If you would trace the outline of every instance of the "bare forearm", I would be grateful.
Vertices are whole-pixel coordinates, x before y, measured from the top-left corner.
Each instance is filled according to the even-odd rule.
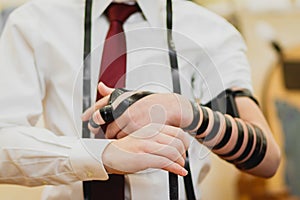
[[[213,111],[210,108],[198,106],[200,117],[198,126],[190,132],[196,133],[195,137],[203,144],[209,148],[223,159],[237,166],[237,168],[257,176],[268,177],[273,176],[278,167],[280,158],[280,152],[278,147],[274,140],[268,127],[261,115],[255,118],[262,118],[262,119],[251,121],[249,117],[248,121],[246,117],[253,112],[258,112],[254,106],[254,110],[248,109],[246,116],[242,106],[240,107],[241,113],[241,118],[233,118],[232,116]],[[251,114],[256,116],[260,114]]]

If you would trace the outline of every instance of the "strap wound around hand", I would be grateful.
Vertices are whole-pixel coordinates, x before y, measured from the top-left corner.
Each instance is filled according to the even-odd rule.
[[[140,92],[136,93],[125,99],[114,109],[113,108],[111,105],[108,105],[98,110],[100,111],[101,116],[106,123],[109,123],[121,116],[129,107],[139,100],[153,93],[145,91],[146,92]],[[121,92],[117,91],[119,92],[117,97],[113,99],[112,98],[112,102],[119,96],[124,93],[125,92]],[[119,94],[120,92],[121,94]]]
[[[123,88],[118,88],[116,89],[112,92],[110,96],[109,101],[108,103],[111,104],[121,95],[126,92],[127,92],[131,91]]]

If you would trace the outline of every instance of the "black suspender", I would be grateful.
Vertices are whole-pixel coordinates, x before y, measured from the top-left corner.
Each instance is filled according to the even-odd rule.
[[[172,79],[173,87],[173,92],[180,94],[181,92],[179,77],[178,67],[177,54],[175,48],[175,47],[172,36],[172,2],[171,0],[167,0],[167,6],[166,10],[167,18],[167,34],[169,53],[169,58],[171,66]],[[170,200],[178,200],[178,176],[175,174],[170,172],[168,173],[169,177],[169,196]]]
[[[85,10],[84,39],[84,46],[83,57],[84,61],[83,76],[83,92],[82,107],[83,111],[84,111],[91,106],[91,60],[90,56],[91,48],[91,34],[92,24],[91,20],[92,12],[92,0],[86,0],[85,5]],[[90,188],[91,182],[87,181],[83,183],[84,200],[89,200],[90,198]],[[82,123],[82,137],[85,138],[90,138],[90,132],[88,128],[88,121]]]
[[[181,93],[180,80],[178,66],[177,53],[175,47],[175,46],[172,35],[172,24],[173,20],[172,5],[172,0],[167,0],[166,12],[167,16],[167,34],[169,53],[169,58],[171,66],[172,79],[173,87],[173,92],[180,94]],[[187,197],[188,200],[194,200],[196,199],[194,190],[193,185],[190,167],[188,154],[188,150],[186,153],[185,168],[188,172],[188,174],[184,177],[184,181],[185,189]],[[178,200],[178,179],[177,175],[174,174],[169,172],[169,180],[170,200]]]

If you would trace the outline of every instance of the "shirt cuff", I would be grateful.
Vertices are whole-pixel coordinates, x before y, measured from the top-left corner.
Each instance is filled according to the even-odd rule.
[[[96,180],[106,180],[108,179],[108,175],[102,161],[102,154],[107,145],[113,140],[95,139],[78,139],[74,144],[72,152],[70,156],[71,164],[78,178],[83,181]]]

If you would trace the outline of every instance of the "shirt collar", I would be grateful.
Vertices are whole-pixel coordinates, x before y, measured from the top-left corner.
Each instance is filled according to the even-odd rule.
[[[165,5],[164,0],[136,0],[141,9],[143,14],[152,27],[164,27],[164,14]],[[93,20],[97,19],[100,15],[102,15],[105,10],[110,4],[113,0],[94,0],[93,3],[92,10],[92,14]]]

